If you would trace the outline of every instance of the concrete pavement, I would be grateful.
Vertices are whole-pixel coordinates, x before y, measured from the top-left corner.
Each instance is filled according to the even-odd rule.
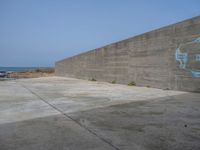
[[[200,93],[195,93],[181,92],[142,87],[130,87],[125,85],[113,84],[101,82],[94,82],[70,78],[54,77],[44,77],[46,78],[24,79],[0,82],[0,150],[90,150],[133,150],[153,150],[158,149],[171,150],[188,149],[196,150],[200,149]]]

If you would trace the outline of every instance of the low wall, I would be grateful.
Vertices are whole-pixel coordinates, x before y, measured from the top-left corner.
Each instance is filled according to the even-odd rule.
[[[127,84],[133,81],[139,86],[148,86],[157,88],[190,91],[200,91],[200,16],[165,27],[149,32],[118,42],[93,50],[56,62],[55,67],[56,75],[85,79],[89,79],[93,78],[99,81],[105,81],[110,82],[115,81],[116,83]]]

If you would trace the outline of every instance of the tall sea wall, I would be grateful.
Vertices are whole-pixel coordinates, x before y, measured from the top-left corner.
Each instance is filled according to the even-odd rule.
[[[145,86],[166,89],[200,92],[200,16],[199,16],[149,32],[118,42],[99,48],[68,58],[56,62],[55,67],[56,75],[84,79],[88,80],[93,78],[99,81],[105,81],[110,82],[114,81],[121,84],[127,84],[133,81],[139,86]]]

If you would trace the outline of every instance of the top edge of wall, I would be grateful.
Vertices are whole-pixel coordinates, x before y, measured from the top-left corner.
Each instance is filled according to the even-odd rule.
[[[192,20],[196,20],[200,19],[200,15],[198,16],[197,16],[187,19],[180,21],[179,22],[164,26],[150,31],[142,33],[143,34],[139,34],[125,39],[124,40],[116,41],[112,43],[105,45],[101,47],[96,48],[85,52],[80,53],[76,55],[71,56],[63,59],[56,62],[56,64],[70,58],[76,57],[80,55],[88,53],[94,51],[98,49],[101,49],[114,44],[121,42],[123,42],[134,39],[135,38],[148,34],[154,32],[165,29],[170,28],[176,26],[177,26],[186,22],[188,22]]]

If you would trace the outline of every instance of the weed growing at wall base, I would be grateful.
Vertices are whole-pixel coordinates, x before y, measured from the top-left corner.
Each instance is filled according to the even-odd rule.
[[[117,82],[114,80],[110,83],[115,84]]]
[[[130,81],[132,82],[128,83],[128,86],[136,86],[136,83],[134,81]]]
[[[90,79],[88,80],[90,81],[98,81],[96,79],[92,78]]]

